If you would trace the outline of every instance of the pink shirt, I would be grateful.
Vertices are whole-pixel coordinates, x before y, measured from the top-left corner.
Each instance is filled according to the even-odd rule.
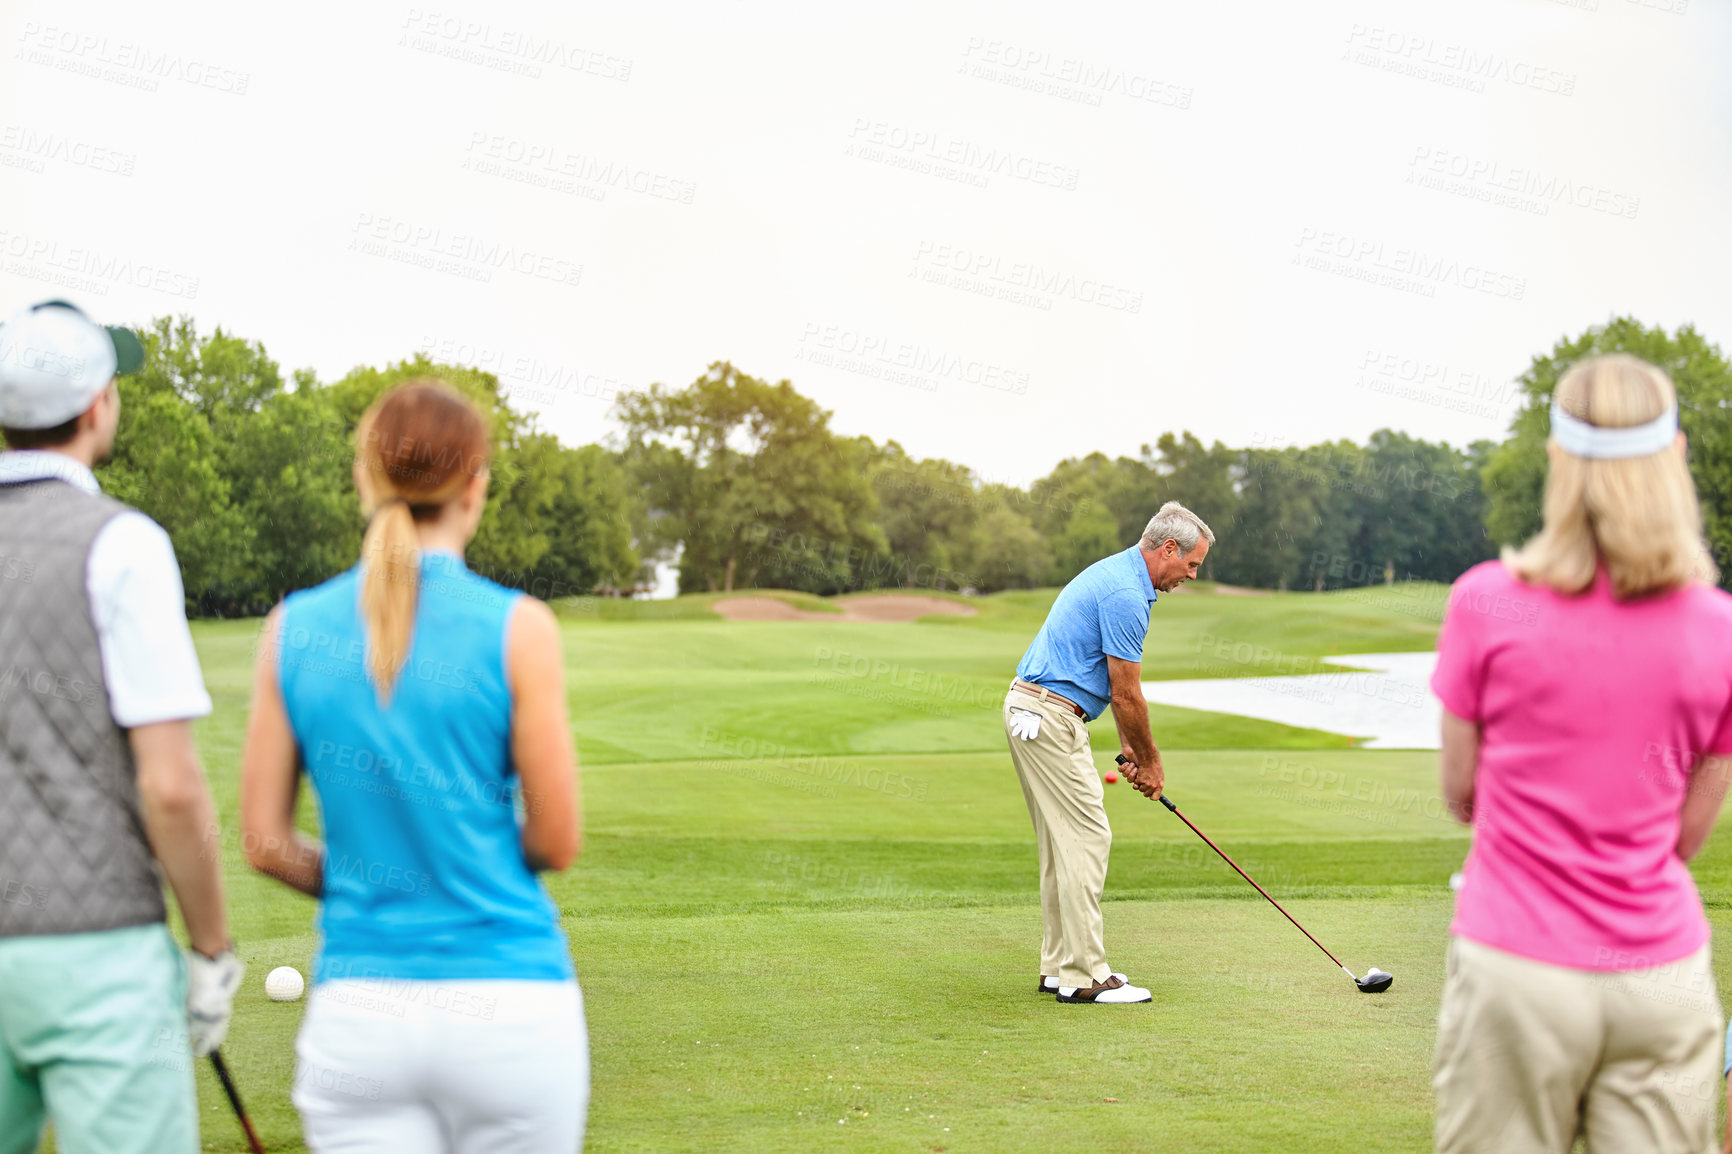
[[[1654,598],[1617,603],[1604,570],[1591,590],[1576,598],[1522,583],[1495,561],[1477,565],[1456,581],[1445,615],[1431,687],[1451,714],[1481,724],[1483,739],[1475,782],[1472,844],[1450,931],[1506,952],[1581,970],[1629,970],[1676,961],[1706,944],[1710,932],[1691,873],[1675,851],[1688,775],[1704,755],[1732,752],[1732,595],[1700,584]]]

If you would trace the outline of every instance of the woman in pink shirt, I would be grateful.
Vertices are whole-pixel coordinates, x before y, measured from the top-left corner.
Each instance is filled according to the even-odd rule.
[[[1434,1068],[1438,1152],[1569,1152],[1579,1133],[1590,1154],[1714,1150],[1722,1013],[1710,968],[1709,926],[1686,862],[1702,847],[1722,805],[1732,747],[1732,598],[1714,587],[1671,381],[1661,370],[1629,355],[1610,355],[1579,363],[1559,382],[1553,404],[1543,530],[1523,548],[1469,570],[1453,586],[1431,687],[1445,706],[1441,757],[1442,795],[1474,832],[1453,921]]]

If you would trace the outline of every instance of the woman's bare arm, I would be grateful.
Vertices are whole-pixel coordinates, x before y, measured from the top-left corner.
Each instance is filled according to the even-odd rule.
[[[564,870],[582,850],[581,803],[572,737],[567,716],[561,638],[556,617],[544,603],[527,596],[517,601],[508,629],[508,665],[513,701],[511,732],[513,758],[521,781],[525,815],[522,838],[526,859],[534,869]]]
[[[324,847],[298,833],[294,824],[300,773],[300,754],[287,718],[277,676],[277,644],[282,610],[280,606],[267,617],[258,645],[252,703],[243,751],[241,808],[244,852],[253,868],[313,897],[322,895]]]
[[[1680,858],[1688,862],[1702,849],[1718,818],[1732,775],[1732,755],[1704,756],[1690,775],[1681,815],[1681,825],[1676,850]]]
[[[1457,716],[1445,709],[1442,716],[1440,763],[1440,790],[1450,812],[1461,822],[1469,823],[1472,816],[1475,781],[1481,738],[1480,728],[1477,724]]]

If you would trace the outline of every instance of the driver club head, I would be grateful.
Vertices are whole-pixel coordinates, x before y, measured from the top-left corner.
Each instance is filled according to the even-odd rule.
[[[1386,991],[1393,983],[1393,975],[1381,970],[1374,966],[1368,970],[1364,977],[1355,979],[1356,985],[1361,993],[1375,994]]]

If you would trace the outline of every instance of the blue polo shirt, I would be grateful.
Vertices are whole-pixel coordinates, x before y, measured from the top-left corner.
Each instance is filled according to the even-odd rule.
[[[1139,544],[1092,564],[1065,586],[1052,606],[1046,620],[1017,667],[1017,677],[1067,697],[1088,711],[1091,721],[1111,704],[1107,655],[1140,663],[1150,619],[1150,608],[1157,599]]]
[[[525,858],[517,815],[521,786],[512,754],[513,700],[504,653],[507,626],[521,594],[477,576],[452,551],[423,551],[410,651],[388,703],[381,703],[364,663],[368,643],[359,603],[360,566],[284,600],[278,673],[284,705],[317,800],[325,845],[319,945],[312,968],[314,985],[336,978],[408,980],[572,980],[574,968],[558,910]]]

